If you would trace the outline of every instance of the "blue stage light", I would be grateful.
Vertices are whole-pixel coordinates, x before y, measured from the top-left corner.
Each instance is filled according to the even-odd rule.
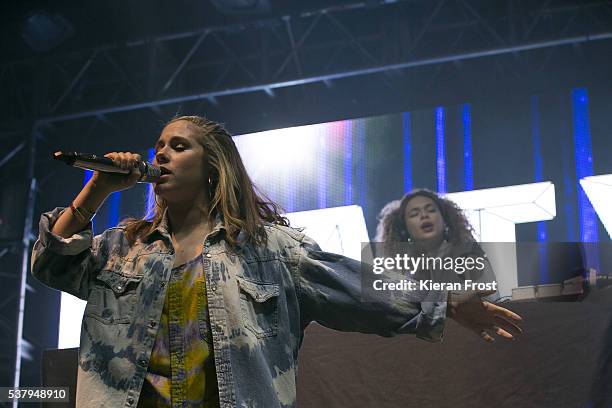
[[[542,155],[541,132],[539,106],[539,97],[535,95],[531,97],[531,125],[532,147],[534,170],[534,182],[543,182],[543,160]],[[539,244],[539,272],[540,278],[539,283],[542,284],[552,283],[548,273],[548,264],[547,249],[543,244]],[[541,221],[537,223],[537,241],[541,243],[547,241],[547,230],[545,222]]]
[[[580,237],[581,242],[598,242],[598,229],[595,211],[578,181],[583,178],[593,175],[593,165],[591,139],[589,117],[589,107],[588,94],[586,88],[577,88],[572,91],[573,125],[574,147],[574,155],[576,171],[576,180],[579,215]],[[586,254],[588,266],[599,270],[599,257],[597,251],[593,250]]]
[[[411,119],[410,112],[404,112],[402,115],[403,147],[404,148],[403,167],[404,192],[408,192],[413,189],[412,178],[412,171],[411,148]]]
[[[471,116],[471,105],[467,103],[462,105],[463,142],[464,141],[463,145],[464,181],[464,190],[469,191],[474,190],[472,145]]]
[[[436,144],[436,164],[437,186],[437,191],[443,194],[447,192],[446,171],[445,135],[445,112],[444,107],[437,107],[435,111],[435,122]]]
[[[144,218],[148,220],[152,220],[154,216],[155,209],[156,203],[155,201],[154,184],[147,184],[146,208]],[[149,163],[154,161],[155,155],[155,148],[149,148],[147,154]]]
[[[93,171],[89,170],[85,170],[84,173],[83,186],[85,186],[91,178],[93,175]],[[92,228],[95,232],[95,217],[93,218],[91,222],[92,222]]]
[[[119,223],[120,219],[121,194],[122,192],[115,192],[111,194],[109,199],[110,203],[108,218],[107,228],[114,227]]]
[[[344,205],[349,205],[353,204],[352,199],[352,187],[353,183],[352,174],[352,165],[353,153],[352,149],[353,145],[352,136],[352,122],[346,120],[343,127],[344,155]]]

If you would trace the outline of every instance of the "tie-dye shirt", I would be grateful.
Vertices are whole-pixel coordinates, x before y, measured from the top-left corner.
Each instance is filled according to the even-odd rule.
[[[138,407],[199,407],[212,408],[219,407],[219,399],[212,344],[212,334],[209,329],[209,319],[207,305],[205,280],[203,272],[202,254],[194,259],[172,269],[169,284],[149,365],[139,400]]]

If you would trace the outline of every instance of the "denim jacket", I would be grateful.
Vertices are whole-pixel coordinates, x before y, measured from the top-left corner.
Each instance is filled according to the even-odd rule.
[[[345,257],[321,251],[314,241],[295,229],[274,225],[266,225],[267,245],[258,247],[247,243],[238,235],[239,251],[232,250],[224,239],[225,229],[220,221],[203,240],[203,261],[220,401],[222,407],[295,407],[298,353],[306,326],[313,320],[332,329],[390,336],[401,333],[411,333],[430,341],[441,341],[446,310],[446,302],[363,302],[361,298],[360,262]],[[166,216],[155,231],[130,245],[126,238],[124,227],[111,228],[94,237],[90,226],[67,239],[51,234],[50,229],[64,209],[58,208],[41,216],[38,239],[32,252],[32,274],[47,286],[69,293],[87,301],[82,323],[78,367],[77,407],[134,407],[137,403],[148,365],[175,257]]]

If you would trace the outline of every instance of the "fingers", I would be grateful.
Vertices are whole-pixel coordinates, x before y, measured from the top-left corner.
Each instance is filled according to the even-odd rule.
[[[503,337],[509,339],[513,339],[514,337],[512,334],[505,330],[497,326],[493,326],[493,331],[494,329],[495,333],[501,337]]]
[[[484,340],[488,342],[494,341],[494,334],[506,339],[513,339],[524,331],[518,325],[523,319],[517,314],[507,309],[484,300],[478,301],[468,301],[460,302],[455,307],[455,312],[451,317],[460,324],[470,329],[476,333]]]
[[[522,322],[522,317],[515,313],[507,309],[491,303],[486,301],[482,303],[489,313],[492,314],[494,319],[496,323],[503,326],[507,330],[513,331],[520,335],[523,331],[515,322]]]
[[[112,159],[114,163],[123,169],[127,170],[131,170],[137,167],[137,163],[141,160],[141,155],[128,152],[112,152],[103,156]]]
[[[112,152],[104,155],[104,157],[110,158],[116,166],[127,171],[123,176],[115,175],[110,175],[107,177],[120,177],[116,179],[111,179],[112,191],[119,191],[130,187],[136,184],[141,179],[141,173],[137,162],[141,160],[141,156],[138,154],[127,152]]]
[[[496,334],[501,337],[505,338],[509,340],[513,340],[514,336],[510,333],[499,327],[495,326],[494,326],[489,330],[491,330]],[[486,330],[481,330],[479,334],[482,339],[487,342],[491,343],[495,341],[495,338],[490,335]]]
[[[513,322],[501,316],[495,316],[494,318],[499,326],[504,328],[505,330],[514,332],[517,334],[522,334],[523,332],[522,328]]]
[[[522,321],[522,317],[519,315],[511,311],[510,310],[494,304],[487,301],[483,301],[483,305],[487,310],[496,314],[515,321],[520,322]]]
[[[521,316],[507,309],[483,300],[483,306],[492,319],[487,327],[482,328],[479,334],[485,341],[490,342],[495,339],[486,331],[491,331],[501,337],[512,340],[516,338],[514,337],[523,333],[523,329],[514,322],[522,322]]]

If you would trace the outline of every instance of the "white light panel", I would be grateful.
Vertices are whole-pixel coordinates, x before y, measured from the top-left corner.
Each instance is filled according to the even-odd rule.
[[[303,232],[317,242],[322,250],[343,255],[357,260],[361,260],[362,243],[369,241],[368,234],[362,208],[355,205],[323,209],[290,213],[284,214],[289,220],[292,227],[304,227]]]
[[[455,202],[464,212],[474,230],[477,240],[484,243],[483,248],[487,254],[495,272],[500,296],[504,297],[512,295],[512,289],[518,287],[517,259],[515,246],[510,251],[507,245],[501,246],[488,243],[505,242],[516,242],[515,224],[540,221],[553,219],[556,215],[555,196],[555,188],[551,182],[534,183],[453,193],[444,196]]]
[[[612,240],[612,206],[611,202],[612,198],[612,174],[593,176],[582,178],[579,182],[590,201],[596,213],[597,213],[609,236]]]
[[[80,331],[82,319],[86,304],[86,302],[76,297],[62,291],[61,295],[60,318],[59,326],[58,347],[59,349],[79,347],[80,341]]]

